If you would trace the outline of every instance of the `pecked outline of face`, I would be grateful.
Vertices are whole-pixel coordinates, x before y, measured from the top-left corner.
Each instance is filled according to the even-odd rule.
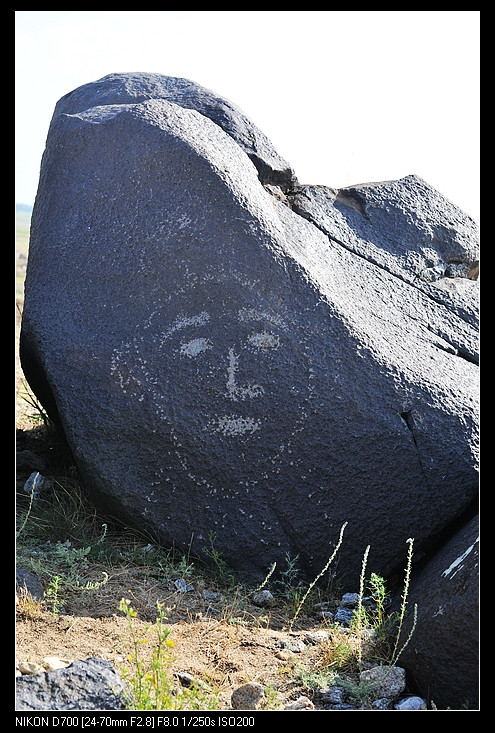
[[[119,387],[128,399],[137,400],[141,409],[151,409],[168,428],[170,437],[185,469],[184,444],[193,441],[212,463],[220,451],[225,457],[225,450],[241,454],[246,462],[272,461],[289,448],[294,436],[301,431],[307,418],[308,400],[311,390],[311,371],[301,346],[295,354],[290,319],[269,307],[265,309],[233,306],[231,310],[205,306],[205,310],[182,309],[170,320],[170,307],[159,307],[152,313],[143,327],[136,330],[136,335],[113,353],[112,370]],[[289,410],[285,410],[288,400],[292,403]]]
[[[205,311],[192,317],[178,318],[164,337],[172,341],[172,346],[182,360],[194,361],[187,370],[191,377],[188,387],[201,382],[205,396],[215,394],[214,400],[224,409],[208,417],[205,427],[209,432],[215,432],[231,438],[253,434],[261,429],[266,418],[265,409],[258,409],[274,386],[265,370],[270,364],[276,351],[283,347],[283,333],[288,327],[280,317],[272,317],[265,313],[251,309],[240,309],[236,315],[239,325],[235,338],[229,338],[225,344],[219,343],[222,337],[220,328],[216,334],[201,335],[204,327],[210,324],[211,316]],[[255,359],[259,368],[259,373],[254,373],[252,369]],[[176,335],[180,338],[180,345],[173,346],[173,340]],[[200,394],[195,393],[195,399],[200,403]]]

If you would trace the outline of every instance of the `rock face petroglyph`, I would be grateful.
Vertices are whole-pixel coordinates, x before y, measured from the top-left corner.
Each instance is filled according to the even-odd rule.
[[[113,74],[72,91],[58,102],[50,125],[32,220],[21,337],[22,371],[45,409],[65,434],[87,491],[100,508],[188,557],[208,559],[210,547],[247,582],[261,582],[275,562],[281,570],[289,558],[296,559],[302,578],[312,581],[325,566],[345,525],[345,534],[334,568],[349,588],[358,582],[366,549],[370,570],[387,578],[403,572],[405,543],[409,537],[424,565],[411,584],[410,601],[423,604],[406,662],[435,703],[476,699],[477,559],[478,432],[478,230],[473,220],[417,176],[338,189],[299,184],[291,166],[279,156],[262,132],[232,103],[191,81],[152,74]]]
[[[48,134],[32,222],[21,345],[24,372],[41,401],[65,433],[87,489],[99,504],[164,544],[203,557],[211,536],[224,561],[253,579],[263,579],[272,563],[297,556],[303,574],[312,579],[326,565],[344,522],[348,523],[338,563],[352,579],[359,578],[364,549],[370,544],[369,566],[382,575],[402,568],[405,539],[412,536],[420,553],[476,503],[478,451],[477,281],[471,278],[478,259],[477,229],[472,220],[417,176],[344,189],[299,185],[291,167],[236,106],[191,81],[150,74],[114,74],[70,92],[57,103]]]

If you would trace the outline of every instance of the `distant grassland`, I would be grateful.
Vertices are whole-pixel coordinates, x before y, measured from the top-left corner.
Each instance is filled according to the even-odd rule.
[[[16,300],[23,300],[23,294],[26,264],[27,264],[31,215],[31,207],[27,207],[22,205],[16,205]]]

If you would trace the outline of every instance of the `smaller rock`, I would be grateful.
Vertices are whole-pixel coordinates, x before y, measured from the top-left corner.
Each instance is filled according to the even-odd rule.
[[[22,675],[28,675],[40,673],[45,671],[42,666],[36,663],[31,662],[27,661],[23,661],[18,664],[17,667]]]
[[[220,592],[207,590],[208,589],[204,589],[201,594],[204,600],[208,602],[215,603],[216,603],[222,600],[222,595]]]
[[[314,705],[309,698],[305,696],[301,696],[296,700],[290,703],[284,707],[284,710],[314,710],[315,706]]]
[[[344,701],[345,692],[343,688],[336,686],[329,686],[331,687],[321,688],[318,691],[318,698],[323,705],[333,705],[342,704]]]
[[[263,590],[257,592],[253,594],[252,599],[253,604],[260,607],[269,607],[274,605],[275,600],[272,594],[269,590]]]
[[[390,699],[386,698],[381,698],[374,700],[371,705],[374,710],[389,710],[391,702]]]
[[[194,591],[194,587],[185,580],[186,579],[180,578],[182,579],[177,579],[174,583],[175,587],[178,591],[182,593]]]
[[[304,639],[306,643],[315,645],[320,643],[329,639],[329,633],[323,630],[316,630],[318,631],[307,632]]]
[[[210,688],[203,681],[196,678],[188,672],[180,671],[182,672],[177,672],[176,676],[180,683],[182,687],[190,688],[194,686],[209,690]]]
[[[185,687],[189,688],[193,686],[195,681],[194,676],[187,672],[178,672],[177,675],[176,675],[180,683],[183,687]]]
[[[355,608],[359,601],[359,593],[345,593],[342,597],[340,602],[340,606],[346,608]]]
[[[44,596],[44,590],[41,583],[35,574],[27,570],[20,568],[16,569],[16,591],[18,596],[29,594],[35,601],[41,601]]]
[[[38,471],[31,473],[31,474],[24,484],[23,489],[26,494],[31,495],[32,493],[33,500],[38,499],[41,491],[49,488],[51,484],[49,480],[44,477]]]
[[[354,614],[354,609],[352,608],[339,607],[336,612],[334,616],[334,621],[342,626],[349,627],[352,621]]]
[[[64,660],[58,657],[54,656],[48,656],[43,659],[43,666],[45,671],[51,670],[62,669],[69,666],[73,660]]]
[[[399,701],[394,707],[395,710],[427,710],[427,704],[425,700],[417,696],[410,696]]]
[[[364,671],[360,673],[360,682],[366,684],[370,684],[376,699],[385,697],[391,699],[396,699],[404,690],[406,686],[405,669],[393,666],[378,666]]]
[[[306,649],[306,645],[303,641],[292,639],[288,640],[281,640],[276,643],[276,647],[277,646],[290,652],[297,653],[302,653]]]
[[[263,687],[258,683],[252,682],[241,686],[232,692],[231,700],[233,709],[240,710],[256,710],[264,698],[265,697]]]

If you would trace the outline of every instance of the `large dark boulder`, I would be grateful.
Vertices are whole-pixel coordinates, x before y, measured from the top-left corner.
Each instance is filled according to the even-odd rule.
[[[476,516],[457,531],[412,578],[407,599],[408,614],[405,621],[402,637],[405,641],[412,632],[411,640],[400,657],[400,664],[405,667],[421,695],[438,709],[465,710],[477,709],[479,705],[479,523]],[[415,603],[418,607],[416,628],[412,628],[414,616],[412,612]]]
[[[367,186],[360,211],[354,205],[357,193],[321,191],[325,204],[307,188],[274,187],[274,178],[261,174],[242,144],[199,103],[203,91],[192,83],[137,75],[117,75],[71,93],[59,103],[50,126],[33,215],[20,352],[25,374],[42,403],[63,429],[89,492],[97,503],[130,524],[193,556],[212,546],[228,563],[253,579],[261,579],[273,562],[297,556],[308,579],[321,570],[332,552],[343,524],[348,523],[335,569],[357,580],[366,546],[371,545],[369,568],[386,576],[402,566],[406,539],[414,536],[416,552],[426,552],[431,542],[477,500],[478,371],[476,363],[476,281],[470,279],[478,255],[475,223],[419,178]],[[162,90],[181,87],[181,94],[169,98]],[[422,271],[437,267],[435,279]]]

